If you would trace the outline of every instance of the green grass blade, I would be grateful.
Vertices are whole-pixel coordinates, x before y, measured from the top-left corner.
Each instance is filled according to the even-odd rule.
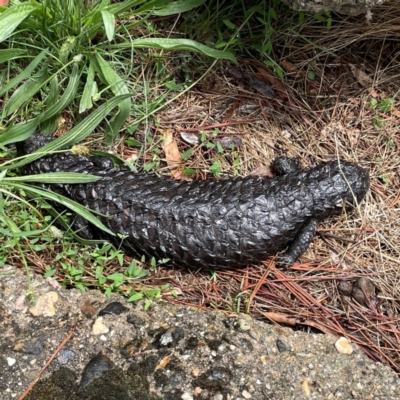
[[[7,38],[11,35],[21,22],[25,20],[37,7],[30,4],[25,3],[13,6],[12,6],[0,15],[0,42],[4,41]]]
[[[153,14],[160,16],[165,16],[177,14],[189,11],[205,3],[206,0],[179,0],[171,3],[170,3],[164,7],[153,11]]]
[[[25,121],[17,124],[15,124],[8,128],[0,134],[0,144],[5,145],[12,143],[21,141],[26,139],[30,137],[36,130],[40,122],[40,117],[35,118],[30,120],[26,122]],[[1,171],[1,165],[0,168]]]
[[[12,169],[18,168],[43,156],[43,154],[63,148],[69,147],[74,144],[81,141],[91,134],[97,126],[118,104],[131,96],[129,92],[128,94],[117,96],[106,102],[99,107],[90,115],[73,128],[65,135],[58,138],[22,160],[9,165],[7,168]]]
[[[157,8],[161,8],[167,6],[173,0],[150,0],[146,2],[145,3],[145,4],[140,7],[135,9],[134,14],[139,15],[144,12],[147,11],[152,11]]]
[[[1,50],[0,51],[0,63],[3,63],[15,58],[16,58],[27,53],[27,51],[22,49],[3,49]]]
[[[101,13],[107,38],[110,43],[113,40],[115,31],[115,16],[111,13],[106,10],[102,10]]]
[[[105,60],[96,52],[96,60],[104,78],[109,85],[112,91],[116,95],[122,95],[128,93],[128,89],[126,84],[124,80],[118,75],[109,63]],[[118,134],[120,129],[127,119],[129,115],[131,106],[131,98],[127,98],[119,104],[119,111],[111,121],[107,127],[106,134],[107,132],[106,140],[106,144],[110,145]]]
[[[47,65],[44,65],[36,74],[30,77],[28,81],[23,84],[17,89],[6,103],[4,108],[4,112],[5,116],[9,116],[19,108],[25,103],[31,101],[33,96],[39,91],[48,78],[48,70]]]
[[[1,87],[0,92],[0,96],[1,96],[13,87],[17,85],[23,80],[28,78],[33,72],[40,63],[46,56],[49,50],[45,49],[37,56],[35,58],[22,72],[12,79],[5,85]]]
[[[109,12],[115,15],[128,10],[141,4],[144,3],[148,2],[148,0],[127,0],[125,1],[124,1],[113,4],[106,8]],[[130,13],[135,14],[137,12],[133,11]]]
[[[84,218],[95,226],[112,235],[116,235],[111,231],[97,218],[85,207],[63,196],[50,191],[45,189],[41,189],[27,184],[22,184],[13,182],[13,187],[18,188],[23,190],[34,194],[39,195],[48,200],[56,202],[63,205]]]
[[[206,55],[216,59],[226,59],[231,61],[237,63],[235,56],[230,52],[213,49],[207,46],[192,40],[188,39],[178,39],[156,38],[140,38],[132,41],[134,47],[143,48],[150,48],[166,50],[186,50],[198,52]]]
[[[88,69],[86,81],[84,89],[82,94],[81,99],[79,106],[79,113],[82,113],[89,109],[93,108],[92,97],[93,93],[94,77],[95,73],[94,68],[92,64],[92,62],[91,61]]]
[[[58,103],[60,93],[59,92],[59,83],[56,75],[50,80],[50,85],[49,94],[45,101],[46,105],[53,105]],[[58,114],[40,123],[40,132],[44,134],[51,134],[56,128],[58,120]]]
[[[3,181],[11,183],[19,181],[32,182],[51,184],[84,184],[93,182],[98,181],[101,177],[89,174],[78,173],[68,172],[56,172],[54,173],[43,173],[39,175],[26,175],[19,177],[11,177],[3,178]]]
[[[75,63],[71,73],[68,85],[60,99],[48,109],[44,112],[40,119],[43,121],[54,116],[56,116],[68,106],[76,97],[77,90],[80,82],[81,71],[78,63]]]

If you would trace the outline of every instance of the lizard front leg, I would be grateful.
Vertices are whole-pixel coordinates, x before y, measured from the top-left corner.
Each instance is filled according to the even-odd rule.
[[[298,258],[307,250],[313,239],[316,233],[317,223],[315,219],[309,219],[303,226],[300,230],[295,238],[291,243],[286,251],[282,256],[278,257],[278,265],[283,267],[288,268],[295,263]]]

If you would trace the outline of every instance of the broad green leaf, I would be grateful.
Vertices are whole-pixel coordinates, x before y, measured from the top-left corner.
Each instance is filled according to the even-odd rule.
[[[108,233],[114,236],[115,234],[111,231],[97,218],[85,207],[61,195],[55,193],[49,190],[39,188],[25,184],[20,184],[15,182],[12,187],[18,188],[31,193],[42,196],[44,198],[51,201],[54,201],[68,208],[74,212],[80,215],[88,221],[97,227]]]
[[[226,51],[216,50],[195,41],[188,39],[179,39],[157,38],[140,38],[132,41],[133,47],[144,48],[151,48],[167,50],[186,50],[198,52],[217,59],[226,59],[231,61],[237,63],[235,56],[231,53]]]
[[[6,103],[4,109],[4,113],[7,117],[15,111],[25,103],[31,101],[32,97],[39,91],[48,78],[48,70],[47,65],[44,65],[36,74],[32,76],[23,84],[17,89]]]
[[[120,95],[127,94],[128,90],[127,86],[124,81],[115,71],[109,63],[105,60],[96,52],[96,60],[101,71],[107,83],[109,84],[112,91],[116,95]],[[119,111],[111,120],[107,127],[106,132],[106,144],[110,145],[118,134],[120,129],[127,119],[129,115],[131,106],[131,98],[127,98],[119,104]]]
[[[15,58],[16,58],[27,53],[27,51],[22,49],[3,49],[1,50],[0,51],[0,63],[3,63]]]
[[[105,10],[102,10],[101,13],[107,38],[110,43],[113,40],[115,31],[115,16],[111,13]]]
[[[25,140],[31,136],[36,130],[40,122],[39,116],[36,118],[13,125],[8,128],[0,134],[0,144],[4,145]],[[0,167],[1,170],[1,164]]]
[[[79,113],[82,113],[89,109],[93,107],[92,99],[94,80],[94,72],[95,74],[94,68],[92,64],[92,62],[90,62],[87,74],[85,86],[82,94],[81,99],[79,106]]]
[[[136,293],[128,298],[127,302],[132,302],[140,300],[143,298],[143,293],[139,292],[137,293]]]
[[[5,85],[1,87],[0,92],[0,96],[1,96],[13,87],[15,86],[23,80],[28,78],[33,72],[40,63],[46,56],[49,50],[45,49],[33,60],[32,61],[22,72],[12,79]]]
[[[90,135],[97,126],[105,117],[113,109],[122,101],[131,96],[132,94],[128,93],[128,94],[117,96],[106,102],[100,106],[86,118],[73,128],[65,135],[58,138],[22,160],[8,166],[8,169],[14,169],[29,163],[43,156],[43,154],[63,148],[67,148],[76,143],[81,141]]]
[[[64,184],[83,184],[98,181],[101,177],[89,174],[78,173],[68,172],[56,172],[52,173],[43,173],[39,175],[26,175],[18,177],[8,177],[3,179],[4,182],[10,182],[12,183],[18,181],[36,182],[40,183],[55,184],[63,183]]]
[[[0,42],[4,41],[7,38],[11,35],[21,22],[27,18],[31,13],[37,9],[37,7],[27,3],[12,6],[0,15]]]
[[[167,5],[164,7],[153,11],[153,14],[160,16],[165,16],[177,14],[189,11],[192,9],[197,7],[205,3],[205,0],[179,0],[172,2]]]

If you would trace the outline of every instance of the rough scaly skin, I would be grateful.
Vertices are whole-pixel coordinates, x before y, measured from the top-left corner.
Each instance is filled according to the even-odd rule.
[[[268,256],[287,249],[280,259],[280,263],[286,266],[292,265],[308,247],[314,236],[318,220],[341,213],[344,204],[349,207],[361,201],[369,188],[369,177],[367,171],[356,165],[345,161],[328,162],[306,170],[300,170],[297,160],[279,157],[272,165],[278,176],[274,178],[254,176],[214,181],[180,181],[165,179],[149,174],[134,173],[128,170],[113,168],[111,161],[105,158],[94,157],[66,153],[46,156],[24,167],[23,174],[36,174],[61,171],[88,173],[103,176],[101,180],[88,184],[62,184],[45,186],[111,218],[102,218],[102,222],[113,232],[126,236],[121,245],[127,254],[134,256],[146,255],[160,259],[168,258],[178,265],[191,268],[206,267],[238,267],[262,261]],[[119,246],[122,240],[115,236],[110,236],[77,217],[74,229],[81,229],[79,234],[87,238],[104,238]],[[31,153],[50,141],[49,137],[37,134],[17,146],[19,155]]]

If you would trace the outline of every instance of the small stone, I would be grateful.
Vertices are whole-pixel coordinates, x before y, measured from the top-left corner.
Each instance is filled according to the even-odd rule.
[[[248,391],[244,390],[242,392],[242,397],[246,399],[250,399],[252,396]]]
[[[81,377],[80,387],[83,388],[88,385],[94,380],[100,377],[104,371],[114,368],[114,363],[106,356],[99,353],[91,359],[85,367]]]
[[[198,377],[200,373],[199,369],[196,368],[191,371],[191,375],[194,377]]]
[[[67,364],[69,360],[75,357],[75,353],[73,351],[66,349],[62,349],[57,355],[57,359],[60,364]]]
[[[15,303],[15,310],[18,311],[26,311],[27,306],[26,308],[25,304],[26,296],[24,295],[20,295],[22,296],[19,296]]]
[[[308,380],[307,379],[303,381],[301,385],[306,395],[309,396],[311,395],[311,389],[310,389]]]
[[[251,329],[251,325],[250,322],[245,319],[241,318],[238,320],[239,328],[242,331],[249,331]]]
[[[113,303],[109,303],[105,308],[100,311],[98,315],[101,316],[108,314],[115,316],[117,316],[129,310],[128,308],[123,305],[119,302],[111,302]]]
[[[201,394],[202,390],[200,387],[196,387],[194,390],[194,395],[197,396]]]
[[[57,293],[53,291],[46,293],[38,298],[36,305],[28,309],[30,313],[35,316],[40,316],[42,315],[46,317],[51,317],[55,315],[56,311],[55,306],[54,308],[54,303],[58,301],[59,298]]]
[[[204,388],[211,389],[215,390],[225,388],[229,383],[232,377],[232,373],[228,368],[222,367],[216,367],[208,370],[204,373],[199,376],[194,382],[198,386]]]
[[[103,324],[103,317],[98,317],[93,325],[92,330],[92,334],[95,335],[99,335],[104,334],[109,332],[109,328]]]
[[[260,360],[262,364],[266,365],[268,361],[268,357],[264,355],[260,357]]]
[[[352,292],[353,288],[353,283],[349,281],[341,281],[338,285],[338,290],[342,295],[346,296],[350,296]]]
[[[160,337],[159,342],[161,346],[174,347],[175,347],[180,340],[184,337],[184,333],[183,329],[174,327],[169,329]]]
[[[355,300],[360,304],[364,306],[367,304],[367,301],[375,296],[375,288],[373,284],[369,278],[364,277],[360,277],[354,282],[354,286],[351,294],[354,300]]]
[[[44,349],[45,338],[42,335],[41,337],[33,339],[22,341],[15,344],[13,348],[14,351],[32,355],[41,355]]]
[[[182,400],[193,400],[193,396],[189,393],[188,392],[184,392],[181,397]]]
[[[276,342],[277,347],[279,351],[279,352],[283,352],[287,351],[287,347],[285,343],[279,339],[277,339]]]
[[[340,354],[352,354],[353,350],[353,349],[346,337],[341,337],[336,341],[335,346],[337,350]]]
[[[7,364],[10,366],[14,365],[16,361],[16,359],[9,357],[7,357]]]
[[[85,301],[81,308],[81,312],[87,317],[89,318],[92,317],[97,314],[98,310],[97,308],[93,306],[91,302],[89,300],[85,300]]]
[[[135,327],[139,327],[144,325],[145,323],[145,321],[136,315],[128,315],[127,318],[127,322],[130,324],[134,325]]]

